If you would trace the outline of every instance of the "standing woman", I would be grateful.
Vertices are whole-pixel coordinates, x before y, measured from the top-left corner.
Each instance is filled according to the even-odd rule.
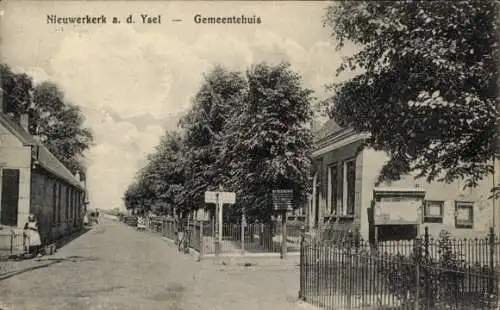
[[[35,256],[41,253],[42,245],[40,235],[38,229],[38,223],[34,215],[30,214],[28,218],[28,222],[24,225],[24,237],[25,249],[26,253],[32,254]]]

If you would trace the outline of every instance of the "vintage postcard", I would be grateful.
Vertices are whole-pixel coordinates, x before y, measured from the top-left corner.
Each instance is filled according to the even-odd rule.
[[[58,1],[0,0],[0,310],[151,310],[436,309],[499,309],[500,271],[500,185],[498,157],[498,2],[492,1]]]

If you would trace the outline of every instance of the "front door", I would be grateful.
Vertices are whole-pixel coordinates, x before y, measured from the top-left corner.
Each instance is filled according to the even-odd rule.
[[[2,182],[1,191],[0,214],[0,224],[8,226],[17,226],[18,216],[19,190],[19,182],[20,176],[19,169],[2,169]]]

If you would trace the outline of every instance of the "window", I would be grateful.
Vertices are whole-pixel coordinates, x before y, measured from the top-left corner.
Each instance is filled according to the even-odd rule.
[[[19,196],[20,174],[20,169],[7,169],[5,168],[0,170],[1,178],[1,187],[0,192],[1,196],[0,213],[0,224],[8,226],[18,226],[18,214]]]
[[[320,181],[320,178],[318,174],[314,176],[314,204],[315,208],[314,213],[314,225],[317,225],[319,222],[319,211],[320,193],[320,188],[321,190],[319,179]]]
[[[337,212],[341,209],[340,205],[342,201],[339,201],[338,188],[339,182],[338,167],[336,164],[329,167],[329,199],[330,213],[333,214],[337,214]]]
[[[65,196],[65,203],[66,201],[65,210],[65,221],[67,222],[69,221],[70,205],[70,188],[68,187],[66,187]]]
[[[81,192],[79,191],[77,191],[76,203],[75,210],[76,214],[75,218],[78,219],[80,218],[81,208],[80,200]]]
[[[471,202],[456,201],[455,204],[455,224],[456,228],[473,228],[473,223],[474,219],[473,214],[474,209],[473,207],[473,203]]]
[[[73,222],[76,218],[76,214],[77,198],[77,193],[79,193],[75,190],[73,191],[72,200],[72,216]]]
[[[59,224],[61,221],[61,209],[63,200],[62,199],[63,188],[61,184],[58,184],[58,188],[57,203],[57,223]]]
[[[79,200],[80,192],[77,190],[75,193],[75,205],[74,218],[75,220],[79,218],[80,208],[79,210],[80,203],[79,205]]]
[[[69,202],[70,206],[69,207],[69,213],[68,218],[69,222],[72,222],[73,217],[74,203],[74,189],[71,188],[69,194],[70,192],[70,197]]]
[[[52,216],[52,220],[53,224],[57,223],[57,183],[53,183],[53,192],[52,199],[53,203]]]
[[[425,201],[424,203],[423,222],[426,223],[443,223],[443,217],[444,201]]]
[[[78,214],[78,219],[81,219],[83,216],[83,196],[82,192],[78,192],[77,210]]]
[[[342,216],[354,216],[355,212],[355,194],[356,172],[356,159],[351,159],[343,162],[336,163],[328,167],[328,197],[330,209],[330,212]]]
[[[356,171],[356,163],[355,159],[344,162],[344,188],[345,186],[344,195],[344,204],[346,207],[346,215],[354,215],[355,203],[355,193]]]
[[[84,195],[81,191],[78,195],[78,212],[80,220],[82,218],[84,214],[83,203],[83,195]]]

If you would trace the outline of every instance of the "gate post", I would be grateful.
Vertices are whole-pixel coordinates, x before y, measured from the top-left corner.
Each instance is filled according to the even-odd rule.
[[[299,267],[300,268],[299,275],[299,287],[298,298],[301,300],[305,301],[304,287],[305,285],[305,273],[304,262],[305,248],[304,250],[305,242],[305,227],[301,225],[300,229],[300,233],[301,237],[300,242],[300,246]]]
[[[415,264],[416,264],[415,275],[416,278],[415,283],[416,288],[414,308],[416,310],[420,310],[420,294],[421,290],[420,283],[421,272],[420,267],[422,255],[421,240],[420,236],[418,236],[416,240],[416,252],[417,256]]]
[[[200,261],[203,258],[204,254],[204,245],[203,230],[203,226],[204,222],[202,221],[199,222],[200,230],[199,232],[200,236],[200,255]]]
[[[490,253],[489,254],[489,264],[491,277],[489,279],[489,294],[491,297],[494,293],[495,285],[494,281],[495,269],[494,254],[495,256],[495,238],[494,231],[493,227],[490,227],[489,238],[488,237]]]

